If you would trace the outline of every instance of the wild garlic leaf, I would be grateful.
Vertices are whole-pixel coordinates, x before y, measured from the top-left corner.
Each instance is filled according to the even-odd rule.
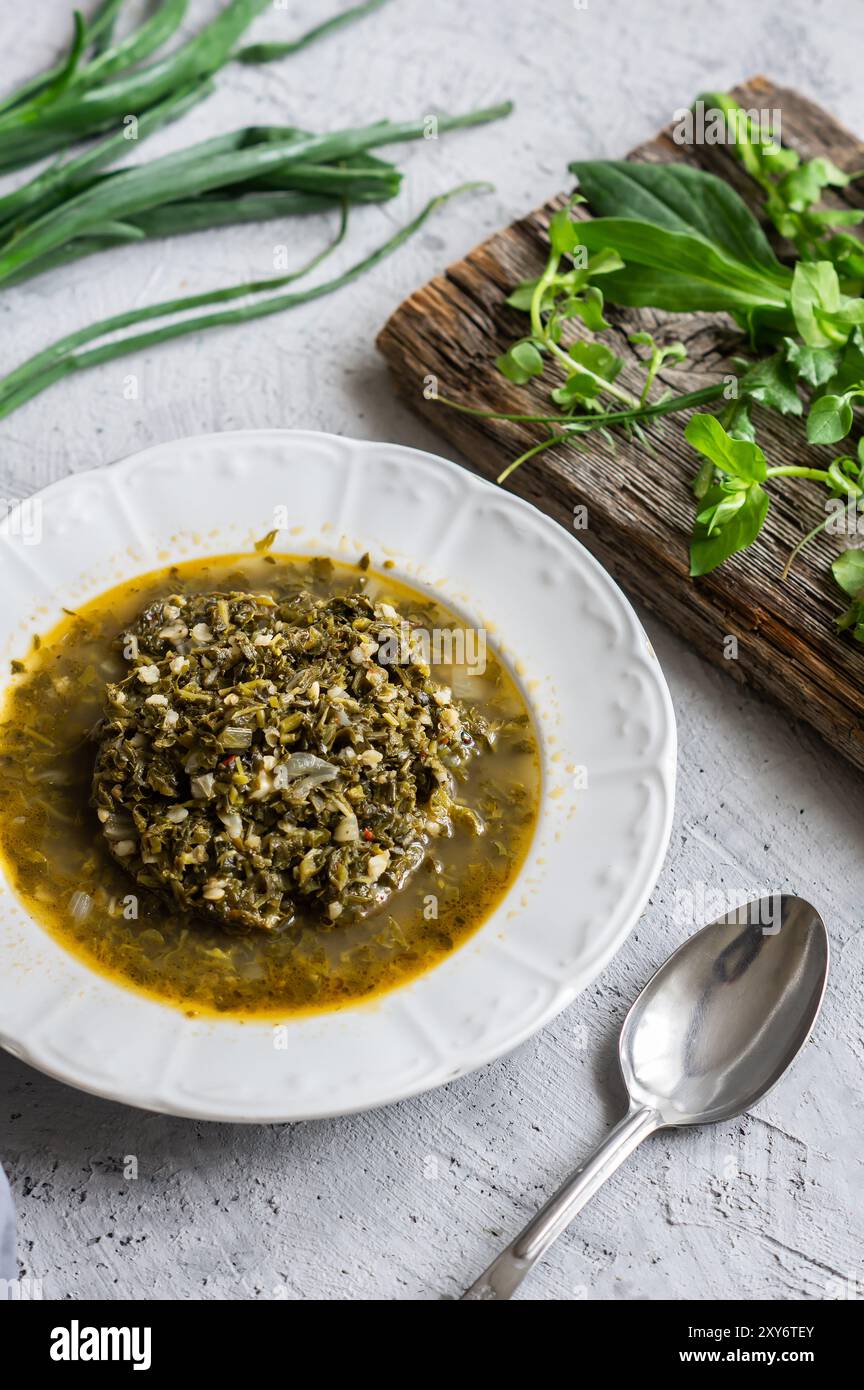
[[[611,247],[621,256],[625,266],[604,279],[606,300],[627,306],[659,308],[678,313],[690,311],[727,311],[741,324],[768,315],[789,319],[789,271],[781,271],[786,281],[733,259],[727,251],[694,232],[680,232],[631,218],[596,218],[583,224],[582,239],[590,253]]]
[[[826,394],[815,401],[811,407],[807,420],[806,429],[808,442],[815,445],[826,445],[835,443],[847,436],[852,428],[853,420],[853,411],[848,399],[844,396]]]
[[[697,520],[692,536],[690,574],[695,577],[709,573],[734,554],[748,547],[756,539],[764,524],[769,505],[769,495],[757,484],[753,484],[743,492],[744,500],[728,522],[712,533],[704,523]],[[704,500],[706,510],[723,500],[726,495],[720,485],[708,490]]]
[[[690,418],[685,431],[685,436],[692,447],[714,463],[720,471],[749,483],[758,483],[765,480],[767,473],[765,455],[759,446],[750,440],[734,438],[728,434],[716,416],[698,412]]]
[[[803,405],[795,387],[794,373],[781,351],[770,357],[763,359],[750,368],[741,379],[739,385],[741,391],[755,401],[780,413],[799,416],[803,413]]]
[[[635,218],[675,232],[695,233],[719,248],[735,260],[762,272],[774,273],[785,280],[785,274],[758,222],[732,187],[717,177],[683,164],[649,164],[627,161],[577,161],[569,165],[595,214],[605,218]]]

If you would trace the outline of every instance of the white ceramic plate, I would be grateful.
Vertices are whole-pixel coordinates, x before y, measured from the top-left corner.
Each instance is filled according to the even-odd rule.
[[[157,1111],[215,1120],[274,1122],[345,1113],[384,1104],[444,1083],[514,1048],[561,1010],[596,977],[634,925],[659,874],[669,837],[674,798],[676,734],[669,692],[645,633],[616,585],[574,537],[529,505],[445,460],[412,449],[305,432],[262,431],[217,434],[158,446],[108,468],[67,477],[5,520],[0,537],[0,658],[4,674],[35,630],[47,630],[66,607],[94,596],[124,578],[182,559],[251,549],[251,542],[288,517],[277,550],[394,561],[396,574],[434,593],[487,631],[522,682],[534,712],[542,745],[544,788],[538,828],[524,869],[502,905],[480,931],[435,969],[373,1002],[337,1012],[289,1020],[277,1043],[272,1022],[200,1021],[104,979],[66,951],[29,917],[6,882],[0,879],[0,1043],[44,1072],[96,1094]]]

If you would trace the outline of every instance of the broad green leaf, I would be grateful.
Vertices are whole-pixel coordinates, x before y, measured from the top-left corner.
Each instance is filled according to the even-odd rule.
[[[766,480],[767,468],[764,452],[752,441],[731,437],[715,416],[699,412],[691,417],[685,430],[685,436],[692,447],[714,463],[716,467],[725,473],[749,483],[756,483]]]
[[[836,581],[844,591],[855,599],[864,592],[864,548],[846,550],[832,562],[832,572]]]
[[[775,256],[758,222],[731,186],[715,176],[682,164],[648,164],[626,161],[577,161],[569,165],[596,215],[606,218],[633,218],[660,226],[674,232],[695,233],[723,250],[730,257],[761,272],[776,276],[783,283],[787,275]]]
[[[604,290],[607,300],[628,306],[663,308],[677,313],[692,310],[726,311],[740,316],[770,310],[790,321],[788,290],[766,274],[730,258],[725,252],[695,233],[678,232],[630,218],[598,218],[583,224],[581,239],[591,252],[612,248],[622,257],[625,267],[605,277]],[[792,282],[786,271],[788,287]]]
[[[816,400],[811,407],[807,420],[806,429],[808,442],[817,445],[833,444],[846,437],[852,428],[853,420],[853,410],[847,399],[843,396],[825,395]]]
[[[744,502],[727,524],[710,535],[704,523],[696,521],[691,544],[691,559],[690,572],[692,576],[704,575],[716,568],[732,555],[746,548],[756,539],[764,524],[769,505],[769,497],[762,488],[755,484],[746,490]],[[707,508],[723,498],[722,491],[719,487],[710,489],[704,500]]]

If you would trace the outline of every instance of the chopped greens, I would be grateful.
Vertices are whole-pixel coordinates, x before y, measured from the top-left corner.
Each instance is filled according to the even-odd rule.
[[[430,837],[453,834],[454,771],[495,738],[487,719],[454,701],[449,689],[431,679],[420,630],[400,643],[400,615],[390,604],[377,604],[361,592],[327,599],[303,590],[277,604],[268,594],[217,593],[170,597],[149,606],[119,639],[129,670],[123,681],[109,684],[94,776],[94,800],[109,848],[142,887],[163,891],[175,908],[216,916],[233,926],[273,930],[291,923],[299,906],[330,926],[382,906],[419,866]],[[471,829],[482,834],[483,822],[475,815]]]

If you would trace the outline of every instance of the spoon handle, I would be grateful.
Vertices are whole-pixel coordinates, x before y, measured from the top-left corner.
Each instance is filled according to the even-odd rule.
[[[662,1127],[661,1117],[654,1109],[636,1105],[616,1124],[585,1164],[569,1179],[465,1293],[462,1300],[491,1301],[509,1299],[527,1274],[563,1232],[575,1216],[606,1180],[646,1137]]]

